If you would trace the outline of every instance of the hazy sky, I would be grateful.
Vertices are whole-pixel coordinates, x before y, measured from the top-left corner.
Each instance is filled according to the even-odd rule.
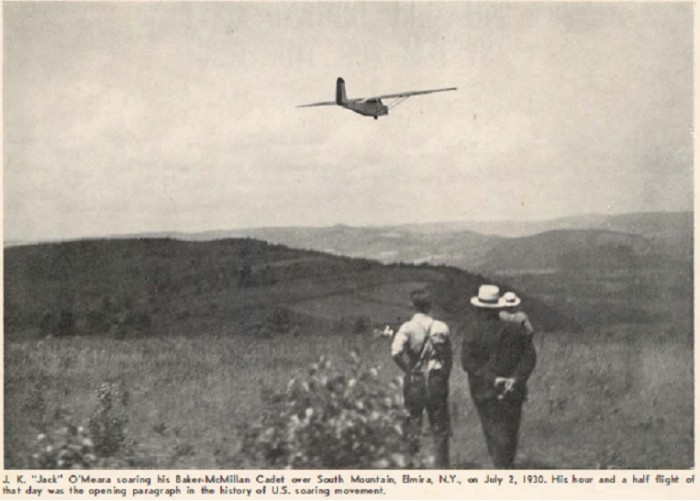
[[[692,210],[693,198],[692,4],[520,3],[16,3],[4,2],[4,240],[59,238],[164,230],[194,231],[277,225],[380,224],[471,219],[540,219],[592,212]],[[297,104],[333,99],[336,77],[345,77],[349,98],[408,90],[457,86],[459,91],[411,98],[377,121],[334,107],[296,109]]]

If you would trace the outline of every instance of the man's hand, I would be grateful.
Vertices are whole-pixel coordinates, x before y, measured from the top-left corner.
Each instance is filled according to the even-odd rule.
[[[512,377],[510,378],[506,378],[505,381],[505,392],[509,392],[512,391],[516,380]]]
[[[402,353],[401,353],[392,357],[397,366],[406,374],[410,371],[408,365],[404,359],[404,357]]]
[[[515,378],[497,377],[494,380],[494,385],[498,390],[502,384],[504,390],[500,393],[499,393],[497,399],[502,400],[506,394],[512,391],[515,383]]]
[[[507,391],[511,390],[515,382],[515,378],[497,377],[496,377],[494,381],[494,386],[504,385]]]

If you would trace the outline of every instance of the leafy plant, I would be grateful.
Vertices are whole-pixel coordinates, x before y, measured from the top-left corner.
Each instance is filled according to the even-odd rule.
[[[30,459],[34,467],[43,469],[84,468],[137,467],[140,463],[126,437],[128,393],[119,390],[115,384],[103,383],[98,390],[98,403],[86,425],[76,425],[74,419],[68,411],[60,410],[54,418],[57,425],[38,435],[35,441],[35,451]]]
[[[357,355],[352,351],[349,366],[344,370],[334,369],[331,361],[322,357],[310,366],[307,377],[292,378],[283,391],[263,394],[264,413],[256,422],[242,426],[238,455],[239,461],[250,467],[295,468],[400,468],[424,465],[427,459],[410,453],[403,426],[406,414],[402,401],[399,380],[387,385],[379,380],[377,368],[363,368]]]
[[[46,336],[50,335],[60,337],[69,336],[75,334],[76,326],[75,316],[72,310],[67,307],[63,307],[56,309],[47,309],[42,316],[40,323],[41,332]]]
[[[82,426],[76,427],[68,419],[61,426],[50,432],[37,435],[35,445],[35,451],[32,457],[33,467],[40,469],[89,468],[95,466],[98,459],[95,452],[94,443],[88,431]]]
[[[370,330],[372,323],[371,318],[366,315],[363,315],[356,317],[355,322],[353,326],[353,332],[357,334],[362,334],[366,333]]]
[[[98,404],[89,420],[88,427],[95,442],[96,451],[103,457],[115,456],[124,446],[126,442],[126,425],[128,420],[126,414],[126,407],[128,403],[128,393],[119,391],[116,386],[108,383],[102,383],[98,390]]]

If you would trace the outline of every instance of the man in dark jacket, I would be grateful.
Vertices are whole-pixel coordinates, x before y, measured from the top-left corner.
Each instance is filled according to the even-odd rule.
[[[515,307],[521,302],[512,292],[501,297],[498,286],[491,285],[481,285],[477,296],[470,301],[477,309],[477,328],[472,332],[466,334],[462,347],[462,367],[468,373],[471,396],[477,408],[489,453],[496,468],[512,468],[517,448],[522,405],[527,393],[526,383],[536,363],[536,355],[532,341],[533,331],[527,316],[521,312],[515,313],[506,310]]]

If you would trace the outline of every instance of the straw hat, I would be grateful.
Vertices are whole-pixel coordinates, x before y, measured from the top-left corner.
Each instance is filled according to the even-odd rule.
[[[502,297],[505,303],[505,307],[513,307],[517,306],[521,303],[521,299],[513,292],[506,292]]]
[[[506,306],[506,301],[500,294],[500,290],[498,286],[485,284],[480,286],[476,297],[471,297],[471,304],[477,307],[484,308],[502,308]]]

